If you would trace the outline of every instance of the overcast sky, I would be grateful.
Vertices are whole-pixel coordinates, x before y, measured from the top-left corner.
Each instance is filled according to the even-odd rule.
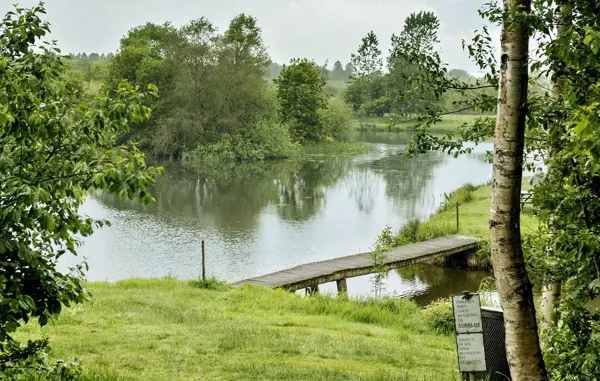
[[[400,33],[405,18],[411,13],[423,10],[435,12],[441,22],[440,38],[442,42],[441,50],[443,58],[453,68],[462,68],[474,73],[478,71],[462,50],[461,39],[471,39],[473,30],[481,28],[483,23],[476,10],[483,4],[484,0],[46,0],[47,20],[52,24],[53,38],[57,40],[64,53],[79,52],[91,52],[106,53],[116,51],[121,37],[131,28],[148,22],[161,23],[169,21],[178,26],[196,18],[206,17],[223,30],[234,16],[243,12],[258,18],[269,53],[274,61],[283,63],[294,57],[308,57],[322,64],[329,58],[330,65],[337,60],[347,62],[352,52],[356,51],[362,37],[370,30],[374,30],[379,38],[385,54],[389,49],[389,41],[392,33]],[[0,10],[3,14],[11,8],[11,4],[17,2],[22,6],[37,4],[38,0],[0,0]]]

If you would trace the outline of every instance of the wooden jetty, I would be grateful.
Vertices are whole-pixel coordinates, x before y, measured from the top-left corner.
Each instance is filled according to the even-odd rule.
[[[233,283],[234,287],[246,284],[260,285],[272,288],[281,288],[291,291],[307,288],[311,291],[318,290],[318,285],[325,283],[336,281],[338,292],[347,292],[346,279],[369,274],[376,272],[370,253],[364,253],[317,262],[307,264],[269,274],[247,279]],[[479,239],[470,237],[458,236],[448,236],[418,243],[406,245],[394,248],[389,252],[384,263],[389,269],[393,269],[431,260],[435,258],[457,254],[466,254],[477,249]]]

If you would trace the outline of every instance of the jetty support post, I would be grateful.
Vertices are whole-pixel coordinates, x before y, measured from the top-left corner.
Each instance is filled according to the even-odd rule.
[[[202,280],[205,281],[206,281],[206,277],[205,258],[205,242],[203,239],[201,243],[202,255]]]
[[[319,293],[319,289],[318,284],[316,284],[312,286],[306,288],[306,294],[310,296],[315,295]]]
[[[344,278],[336,281],[337,287],[338,295],[343,294],[347,294],[347,282],[346,278]]]

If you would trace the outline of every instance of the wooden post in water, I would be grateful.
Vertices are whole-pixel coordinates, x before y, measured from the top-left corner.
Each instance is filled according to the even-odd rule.
[[[341,279],[336,281],[338,294],[339,295],[343,293],[347,293],[347,282],[346,278]]]
[[[205,242],[206,241],[202,240],[202,280],[205,281],[206,281],[206,277],[205,260]]]
[[[457,234],[460,230],[459,219],[459,204],[457,200],[456,205],[456,222]]]

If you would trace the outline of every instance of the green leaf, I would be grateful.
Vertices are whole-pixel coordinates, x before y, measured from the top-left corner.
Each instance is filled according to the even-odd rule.
[[[576,126],[574,130],[577,135],[581,135],[588,127],[589,125],[589,119],[588,119],[585,117],[584,116],[576,125]]]

